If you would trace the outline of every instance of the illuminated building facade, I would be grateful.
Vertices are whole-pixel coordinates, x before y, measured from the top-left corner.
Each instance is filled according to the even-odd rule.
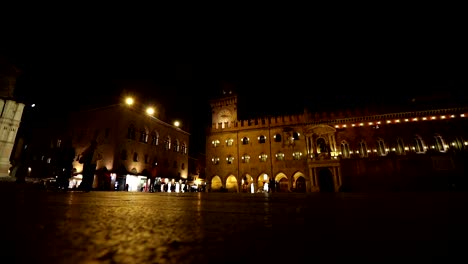
[[[303,114],[257,118],[248,120],[237,120],[237,94],[228,94],[211,101],[212,117],[212,125],[207,133],[206,150],[206,179],[209,191],[240,192],[262,192],[266,191],[287,192],[387,191],[431,191],[466,188],[467,183],[464,165],[467,161],[468,139],[468,107],[444,107],[394,111],[389,109],[377,112],[360,109],[344,112],[311,113],[306,110]]]
[[[11,64],[1,58],[0,59],[0,177],[10,177],[11,160],[14,146],[17,134],[22,117],[25,104],[14,99],[14,92],[16,84],[16,79],[19,73],[19,70]]]
[[[82,165],[78,160],[80,155],[94,138],[98,143],[98,150],[102,157],[97,163],[97,169],[93,186],[95,189],[110,190],[150,191],[150,177],[154,177],[159,189],[154,191],[181,191],[188,178],[188,157],[189,133],[184,131],[176,125],[172,125],[162,121],[154,116],[153,112],[147,112],[126,104],[120,104],[86,111],[75,112],[71,115],[68,134],[71,135],[77,156],[73,164],[76,176],[72,179],[70,188],[79,185],[81,180]]]

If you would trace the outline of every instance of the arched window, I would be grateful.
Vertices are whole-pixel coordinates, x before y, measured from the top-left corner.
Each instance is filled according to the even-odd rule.
[[[456,137],[451,144],[456,150],[460,151],[464,149],[464,142],[463,138],[457,137]]]
[[[143,128],[143,129],[140,130],[140,136],[139,141],[143,143],[147,143],[148,141],[148,134],[147,130]]]
[[[234,160],[234,157],[232,155],[228,155],[226,159],[227,163],[228,164],[232,164]]]
[[[292,156],[293,154],[293,159],[296,160],[300,160],[302,156],[302,152],[293,152]]]
[[[324,138],[318,138],[317,140],[318,152],[320,153],[324,153],[328,152],[327,149],[328,151],[326,144],[326,142]]]
[[[187,154],[187,150],[186,143],[182,143],[181,150],[181,151],[183,154]]]
[[[282,140],[281,134],[277,133],[279,134],[274,135],[274,141],[277,142],[281,142]]]
[[[281,152],[279,152],[275,154],[276,160],[284,160],[285,154]]]
[[[213,140],[212,143],[213,147],[215,147],[219,146],[220,142],[220,141],[216,139],[217,140]]]
[[[131,124],[128,128],[127,137],[127,139],[130,139],[135,140],[136,136],[135,127],[132,125]]]
[[[420,154],[425,153],[426,149],[421,137],[417,135],[413,138],[413,149],[415,152]]]
[[[249,139],[246,137],[245,136],[242,140],[242,143],[243,145],[247,145],[249,143]]]
[[[397,138],[396,150],[395,148],[395,150],[397,155],[404,155],[405,153],[405,149],[403,140],[401,138]]]
[[[232,138],[230,138],[226,140],[226,145],[228,146],[232,146],[234,141]]]
[[[300,134],[297,132],[293,132],[293,139],[295,140],[299,140],[299,138]]]
[[[350,158],[350,150],[349,145],[346,141],[342,141],[341,144],[341,154],[343,158]]]
[[[267,158],[268,158],[267,154],[263,153],[262,152],[259,156],[260,161],[262,162],[266,162]]]
[[[438,134],[437,134],[434,136],[435,140],[435,144],[436,150],[438,150],[440,152],[446,152],[447,150],[445,142],[442,137]]]
[[[138,153],[136,152],[134,152],[133,156],[133,160],[134,162],[138,162],[139,161],[138,158]]]
[[[242,157],[242,162],[245,163],[249,163],[250,159],[250,155],[246,154],[245,153]]]
[[[171,147],[171,142],[169,137],[166,137],[164,144],[165,142],[165,150],[169,150]]]
[[[387,154],[386,146],[385,145],[384,140],[382,138],[378,138],[376,142],[377,152],[378,155],[381,156],[386,156]]]
[[[215,165],[219,164],[219,159],[220,161],[219,157],[214,157],[210,160],[213,162],[211,163]]]
[[[359,144],[359,154],[361,158],[368,157],[368,152],[366,143],[364,141],[360,141]]]
[[[155,146],[158,145],[158,136],[156,132],[152,132],[151,135],[151,145]]]
[[[258,139],[259,143],[261,143],[262,144],[266,142],[266,137],[263,135],[261,135],[261,137],[260,135]]]
[[[177,139],[174,140],[173,151],[175,152],[179,152],[180,149],[179,140]]]

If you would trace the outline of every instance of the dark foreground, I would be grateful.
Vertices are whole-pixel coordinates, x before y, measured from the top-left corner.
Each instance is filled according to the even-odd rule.
[[[233,263],[467,263],[468,217],[468,193],[411,193],[357,194],[344,193],[328,194],[239,194],[217,193],[139,193],[117,192],[53,192],[9,184],[0,184],[1,208],[1,263]]]

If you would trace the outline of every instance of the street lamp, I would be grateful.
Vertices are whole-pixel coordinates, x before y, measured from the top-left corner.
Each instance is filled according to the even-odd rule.
[[[179,127],[180,126],[180,122],[178,121],[174,121],[174,126]]]
[[[146,113],[149,115],[152,115],[156,112],[155,111],[153,107],[149,107],[146,109]]]
[[[125,99],[125,103],[130,106],[134,104],[134,99],[132,97],[128,97]]]

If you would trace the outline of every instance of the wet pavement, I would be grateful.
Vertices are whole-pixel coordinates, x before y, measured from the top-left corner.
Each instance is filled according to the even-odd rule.
[[[466,249],[468,245],[468,193],[370,193],[366,194],[340,193],[321,194],[317,193],[302,194],[288,193],[251,194],[209,193],[142,193],[120,192],[58,192],[42,190],[28,186],[2,183],[0,187],[2,232],[1,239],[2,263],[223,263],[341,263],[345,262],[378,263],[410,262],[415,263],[467,263]]]

